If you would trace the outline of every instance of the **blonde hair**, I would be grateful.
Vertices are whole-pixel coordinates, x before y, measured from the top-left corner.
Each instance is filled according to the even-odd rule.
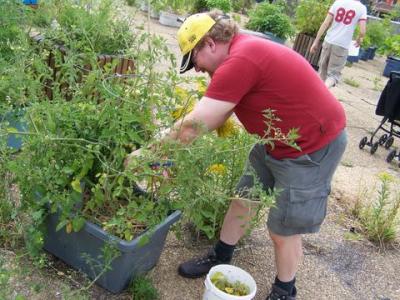
[[[209,16],[217,22],[210,30],[202,39],[198,44],[201,48],[203,46],[203,42],[206,37],[209,37],[216,41],[224,43],[230,42],[234,35],[238,33],[239,28],[235,21],[228,16],[224,15],[222,11],[217,10],[213,10],[207,13]]]

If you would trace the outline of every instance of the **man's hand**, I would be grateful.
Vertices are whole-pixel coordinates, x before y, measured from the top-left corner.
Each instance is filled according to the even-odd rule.
[[[360,47],[363,41],[363,37],[358,37],[354,44],[356,48],[357,47]]]
[[[316,51],[319,45],[319,42],[316,40],[315,40],[312,45],[310,49],[310,53],[314,54]]]

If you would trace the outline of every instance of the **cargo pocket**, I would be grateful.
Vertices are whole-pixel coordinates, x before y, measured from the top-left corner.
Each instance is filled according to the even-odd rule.
[[[323,221],[326,215],[327,204],[327,200],[329,193],[329,188],[326,183],[306,188],[297,188],[289,187],[289,195],[288,204],[284,218],[283,223],[285,226],[297,228],[302,228],[316,226],[322,224]]]

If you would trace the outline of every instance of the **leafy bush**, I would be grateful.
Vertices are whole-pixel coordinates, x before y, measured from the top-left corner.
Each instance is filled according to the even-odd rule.
[[[286,39],[294,34],[294,29],[291,24],[290,18],[286,15],[283,12],[282,6],[271,4],[266,2],[258,5],[253,9],[249,11],[249,20],[247,24],[246,23],[246,28],[252,30],[262,32],[270,32],[280,38],[284,40]]]
[[[398,216],[400,209],[400,195],[397,189],[393,191],[397,185],[395,178],[386,173],[379,174],[380,183],[380,187],[378,190],[378,196],[375,202],[366,206],[361,205],[358,201],[356,208],[353,211],[360,221],[368,239],[379,244],[383,247],[386,243],[395,240],[399,224],[398,220]]]
[[[232,5],[231,0],[206,0],[207,4],[207,7],[210,9],[218,9],[226,13],[230,12],[232,9]]]
[[[316,36],[317,33],[328,12],[329,8],[334,1],[332,0],[301,0],[296,9],[295,16],[295,25],[298,32],[306,34],[312,36]]]
[[[138,276],[140,277],[135,277],[129,288],[129,290],[132,295],[132,299],[135,300],[155,300],[159,299],[159,294],[157,290],[150,279],[142,276]]]
[[[362,44],[363,49],[364,48],[372,47],[376,47],[380,50],[384,45],[385,40],[390,34],[390,33],[387,27],[384,23],[385,22],[375,21],[370,21],[372,22],[368,22],[367,27],[366,35]],[[359,31],[358,27],[355,31],[354,36],[357,37],[359,32]]]
[[[220,138],[213,134],[209,134],[198,139],[195,142],[190,148],[178,147],[172,154],[173,159],[180,163],[177,163],[175,175],[172,180],[173,189],[179,200],[180,207],[184,213],[184,218],[194,224],[197,231],[212,239],[217,238],[226,212],[233,194],[235,186],[243,172],[244,165],[249,151],[256,139],[243,132],[228,138]],[[270,206],[272,202],[270,198],[264,202],[260,202],[260,207]]]
[[[45,37],[58,43],[64,46],[68,49],[72,49],[84,53],[90,50],[98,54],[124,54],[130,47],[133,42],[134,38],[130,32],[128,23],[121,20],[115,16],[115,3],[110,0],[100,1],[96,7],[91,0],[87,0],[79,1],[79,4],[72,0],[60,1],[53,0],[56,4],[53,10],[55,20],[51,29],[45,32]]]
[[[155,5],[156,5],[158,9],[165,10],[169,11],[173,13],[180,14],[187,13],[185,12],[190,11],[193,6],[193,0],[155,0],[154,6]]]
[[[232,8],[235,12],[239,12],[242,13],[247,14],[247,11],[253,6],[254,2],[254,0],[234,0],[236,1],[232,1]]]
[[[383,46],[384,53],[390,56],[400,57],[400,35],[392,35],[386,39]]]
[[[47,77],[47,73],[44,62],[34,59],[41,55],[36,50],[36,45],[30,43],[28,33],[32,25],[32,13],[31,9],[26,9],[26,6],[17,1],[6,0],[2,2],[2,8],[0,11],[0,104],[0,115],[5,112],[15,107],[21,106],[32,101],[38,100],[42,86],[40,81]],[[41,74],[40,79],[36,74]]]
[[[214,9],[218,9],[226,13],[230,12],[232,9],[232,4],[231,0],[194,0],[192,8],[192,12],[196,13],[201,12],[208,11]]]

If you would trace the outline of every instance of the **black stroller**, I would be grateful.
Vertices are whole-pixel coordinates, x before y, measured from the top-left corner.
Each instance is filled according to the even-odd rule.
[[[374,154],[378,148],[379,145],[384,146],[387,150],[393,145],[394,137],[400,137],[400,72],[396,71],[391,71],[389,79],[383,91],[382,92],[376,108],[375,114],[379,116],[384,116],[381,122],[370,138],[364,137],[361,140],[359,144],[359,148],[362,149],[366,146],[370,146],[370,153]],[[390,163],[396,156],[400,161],[400,151],[398,154],[395,149],[388,153],[386,161]],[[374,142],[374,138],[379,130],[383,130],[385,133],[378,140]],[[390,125],[390,129],[386,128]],[[386,127],[386,123],[388,123]]]

